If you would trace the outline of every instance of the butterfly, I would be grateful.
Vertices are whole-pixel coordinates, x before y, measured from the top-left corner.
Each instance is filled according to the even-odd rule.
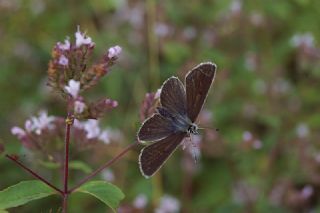
[[[138,141],[143,144],[146,142],[151,143],[142,149],[139,156],[139,163],[141,174],[147,178],[150,177],[158,171],[165,162],[179,146],[185,137],[189,137],[190,134],[197,135],[199,129],[195,122],[203,106],[210,88],[215,76],[216,70],[216,64],[209,62],[199,64],[190,71],[189,71],[185,78],[185,85],[176,77],[172,76],[163,83],[160,94],[160,104],[155,113],[144,121],[137,133]]]

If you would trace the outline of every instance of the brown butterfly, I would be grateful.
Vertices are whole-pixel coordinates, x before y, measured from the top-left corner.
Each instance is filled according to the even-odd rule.
[[[187,73],[185,80],[185,85],[176,77],[171,77],[164,82],[161,89],[160,98],[160,107],[157,108],[157,112],[144,121],[138,132],[138,138],[140,142],[151,142],[151,144],[142,149],[139,158],[140,169],[143,175],[147,178],[151,176],[157,171],[159,170],[164,163],[182,142],[184,138],[190,136],[190,134],[198,135],[198,126],[194,123],[196,120],[203,106],[210,88],[215,76],[216,68],[216,64],[209,62],[200,64]]]

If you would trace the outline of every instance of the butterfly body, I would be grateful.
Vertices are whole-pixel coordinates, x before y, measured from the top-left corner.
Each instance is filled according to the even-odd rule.
[[[144,122],[138,132],[138,138],[140,142],[150,142],[151,144],[142,149],[139,158],[140,170],[145,177],[151,177],[163,164],[177,148],[182,142],[184,138],[190,136],[190,134],[198,135],[198,127],[195,122],[198,115],[202,108],[215,75],[216,65],[210,62],[200,64],[191,70],[186,76],[185,81],[185,86],[177,77],[171,77],[164,82],[160,94],[160,102],[161,106],[157,108],[156,113]]]

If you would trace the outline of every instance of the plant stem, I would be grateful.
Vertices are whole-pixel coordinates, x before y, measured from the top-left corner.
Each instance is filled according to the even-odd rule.
[[[73,117],[69,112],[66,121],[66,126],[65,145],[65,149],[64,168],[64,181],[63,186],[64,184],[63,199],[63,203],[62,207],[63,207],[62,211],[63,213],[67,213],[67,208],[68,190],[68,184],[69,158],[69,153],[70,135],[70,130],[73,123]]]
[[[64,193],[63,191],[53,185],[48,181],[44,178],[39,175],[35,172],[26,166],[24,165],[16,159],[13,157],[7,154],[5,156],[9,159],[16,163],[17,164],[22,168],[27,171],[31,174],[36,178],[38,179],[50,187],[58,192],[63,195]]]
[[[129,145],[121,152],[116,156],[97,169],[89,175],[81,180],[78,184],[69,190],[69,193],[71,193],[77,189],[82,185],[92,178],[104,169],[110,166],[125,155],[127,152],[137,145],[138,145],[138,141],[136,141],[136,142]]]
[[[150,83],[151,81],[151,87],[152,89],[156,88],[155,86],[159,85],[160,80],[158,50],[158,39],[154,32],[156,19],[157,9],[156,1],[154,0],[147,0],[146,2],[147,24],[147,34],[148,44],[149,64],[149,71],[148,78]]]

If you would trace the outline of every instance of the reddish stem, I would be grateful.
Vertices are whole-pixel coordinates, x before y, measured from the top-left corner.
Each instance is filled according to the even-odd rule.
[[[62,204],[63,210],[62,208],[63,213],[67,213],[67,207],[68,191],[68,187],[69,161],[69,152],[70,136],[70,132],[71,126],[73,123],[73,118],[69,112],[66,121],[66,126],[65,145],[65,149],[64,168],[64,181],[63,186],[64,184],[63,199],[63,206]]]
[[[63,195],[64,193],[63,191],[53,185],[48,181],[44,178],[39,175],[35,172],[26,166],[24,165],[20,162],[14,157],[11,156],[7,154],[5,156],[9,159],[16,163],[17,164],[22,168],[27,171],[31,174],[36,178],[38,179],[50,187],[58,192]]]
[[[127,152],[137,145],[139,145],[138,144],[137,140],[136,142],[129,145],[121,152],[116,156],[97,169],[89,175],[81,180],[78,184],[69,190],[69,193],[71,193],[77,189],[82,185],[98,174],[100,172],[106,168],[110,166],[114,163],[119,159],[123,157]]]

